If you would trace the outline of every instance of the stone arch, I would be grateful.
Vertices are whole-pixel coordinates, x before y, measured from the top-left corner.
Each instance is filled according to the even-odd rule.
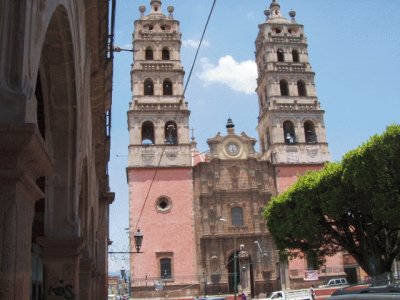
[[[61,254],[53,255],[49,253],[63,253],[63,251],[79,251],[82,243],[80,236],[79,217],[79,196],[77,168],[78,108],[79,99],[82,95],[82,89],[78,88],[83,78],[78,75],[76,67],[77,59],[75,49],[79,49],[79,40],[74,39],[72,30],[76,24],[71,21],[69,13],[64,6],[58,5],[50,16],[48,25],[45,31],[37,73],[37,79],[35,92],[37,125],[43,139],[46,151],[52,159],[52,173],[45,178],[44,184],[43,233],[31,242],[40,245],[40,256],[43,260],[43,290],[45,291],[58,282],[58,277],[53,275],[61,272],[58,260],[63,260],[64,264],[68,265],[70,274],[63,275],[70,280],[66,284],[74,284],[75,265]]]
[[[154,84],[152,79],[151,78],[147,78],[146,80],[145,78],[144,85],[144,92],[143,90],[144,95],[154,95]]]
[[[165,123],[164,129],[165,143],[167,144],[171,144],[173,145],[178,144],[178,129],[177,125],[175,121],[170,120]]]
[[[287,80],[286,79],[282,79],[279,81],[280,89],[280,95],[283,96],[289,96],[289,85]]]
[[[283,122],[283,128],[284,140],[286,144],[292,144],[296,143],[296,136],[295,127],[294,123],[290,120],[287,120]]]
[[[295,62],[300,62],[299,55],[299,54],[298,50],[294,49],[292,51],[292,61]]]
[[[280,62],[284,62],[285,60],[284,56],[284,52],[283,50],[279,48],[278,50],[277,48],[277,61]]]
[[[145,60],[153,60],[154,58],[153,50],[149,45],[145,50]]]
[[[302,80],[298,80],[297,83],[298,96],[304,97],[307,96],[307,90],[305,82]]]
[[[142,123],[141,130],[141,143],[144,145],[151,145],[155,144],[155,136],[154,125],[152,121],[146,121]]]
[[[50,20],[45,36],[42,49],[38,74],[37,78],[40,82],[43,108],[37,107],[37,111],[42,108],[44,132],[43,136],[48,153],[53,157],[53,174],[46,179],[46,188],[45,236],[77,236],[78,224],[76,224],[75,197],[76,187],[77,103],[78,94],[76,85],[77,79],[75,67],[75,60],[74,45],[67,10],[60,4],[55,10]]]
[[[162,60],[170,60],[170,49],[169,51],[168,47],[164,47],[162,50]]]
[[[163,80],[163,95],[173,95],[173,84],[171,80],[172,79],[167,78]]]
[[[305,142],[308,143],[315,143],[317,142],[317,138],[315,126],[314,122],[309,120],[306,120],[304,123],[304,128]]]

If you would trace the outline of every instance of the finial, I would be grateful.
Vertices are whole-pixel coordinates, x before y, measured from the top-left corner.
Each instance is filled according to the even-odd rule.
[[[161,8],[162,2],[159,0],[151,0],[150,4],[152,8],[152,13],[161,13]]]
[[[271,14],[271,11],[269,9],[265,9],[267,10],[264,10],[264,13],[266,17],[266,20],[268,20]]]
[[[146,11],[146,6],[142,5],[140,7],[139,5],[139,10],[141,14],[141,16],[143,16],[145,11]]]
[[[227,128],[228,129],[236,127],[235,126],[233,123],[231,118],[229,117],[227,121],[226,129]]]
[[[168,5],[167,10],[169,14],[169,17],[172,18],[173,18],[174,7],[173,6],[169,6]]]
[[[289,11],[289,16],[291,17],[292,21],[295,21],[296,12],[292,9]]]
[[[271,11],[272,15],[272,17],[276,16],[279,17],[280,15],[280,7],[279,3],[274,0],[273,0],[269,7]]]

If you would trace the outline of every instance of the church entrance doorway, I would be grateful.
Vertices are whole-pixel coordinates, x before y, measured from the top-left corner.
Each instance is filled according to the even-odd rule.
[[[229,285],[228,289],[229,293],[239,292],[238,291],[237,286],[240,282],[240,273],[238,256],[239,252],[237,250],[236,253],[232,253],[229,258],[228,263],[228,276]],[[235,271],[236,269],[236,273],[235,275]],[[236,276],[236,281],[235,279]]]

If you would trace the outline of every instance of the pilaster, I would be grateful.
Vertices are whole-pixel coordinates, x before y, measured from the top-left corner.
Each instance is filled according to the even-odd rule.
[[[80,285],[79,294],[80,299],[95,299],[93,294],[92,296],[92,290],[96,290],[96,280],[93,280],[94,267],[95,265],[93,260],[88,258],[80,258],[79,283]]]
[[[0,299],[29,299],[31,274],[31,238],[35,201],[45,196],[36,183],[36,179],[49,174],[51,170],[50,158],[46,151],[43,141],[35,124],[0,124],[0,166],[0,223],[2,229],[0,233]]]
[[[50,237],[40,237],[37,242],[42,247],[44,270],[45,284],[44,288],[46,297],[45,300],[57,300],[62,293],[65,299],[73,299],[77,300],[81,299],[83,300],[91,298],[80,298],[80,282],[79,278],[80,272],[80,255],[84,242],[81,237],[52,238]]]

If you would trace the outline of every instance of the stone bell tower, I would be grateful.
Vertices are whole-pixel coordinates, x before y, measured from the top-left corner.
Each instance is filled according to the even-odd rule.
[[[308,170],[321,168],[324,163],[330,160],[324,121],[324,114],[317,97],[314,79],[315,74],[310,66],[307,48],[307,40],[304,33],[304,27],[295,20],[295,11],[289,11],[290,20],[281,15],[280,4],[273,0],[269,8],[265,11],[266,21],[259,25],[259,32],[256,41],[256,60],[258,71],[258,80],[257,91],[259,102],[258,132],[260,140],[262,158],[271,161],[276,167],[278,193],[283,191],[296,180],[297,176]]]
[[[142,248],[143,253],[131,255],[131,279],[132,291],[135,297],[150,298],[155,288],[153,284],[159,283],[163,288],[159,296],[178,296],[179,286],[193,285],[193,289],[199,289],[196,285],[195,243],[194,235],[191,145],[189,139],[189,129],[188,125],[190,112],[183,94],[184,71],[180,59],[181,37],[179,22],[173,18],[174,7],[168,6],[168,16],[162,12],[161,0],[150,0],[150,13],[145,16],[146,6],[139,6],[140,18],[134,22],[133,46],[134,54],[134,62],[131,69],[131,84],[133,96],[128,113],[128,123],[130,139],[127,173],[129,187],[131,251],[135,251],[133,235],[139,227],[144,236]],[[182,293],[194,293],[190,288]]]
[[[184,71],[180,59],[181,35],[178,21],[173,19],[173,6],[168,7],[169,16],[165,16],[161,10],[161,1],[152,0],[150,15],[144,16],[146,6],[140,6],[141,18],[134,23],[135,29],[133,38],[134,61],[131,71],[131,81],[133,96],[128,115],[128,120],[130,136],[129,155],[129,167],[151,167],[190,166],[191,162],[188,124],[190,112],[184,99],[183,88]]]

